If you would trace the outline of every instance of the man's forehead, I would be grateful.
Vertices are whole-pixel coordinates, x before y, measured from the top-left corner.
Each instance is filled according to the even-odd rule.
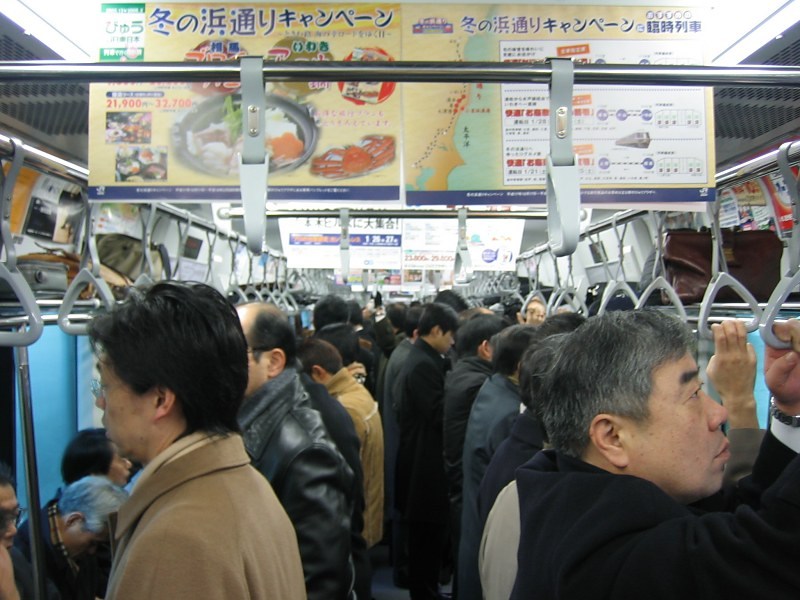
[[[667,383],[685,385],[696,381],[699,376],[699,370],[696,362],[691,354],[687,352],[684,356],[679,359],[668,360],[657,367],[653,372],[654,380],[660,379]]]

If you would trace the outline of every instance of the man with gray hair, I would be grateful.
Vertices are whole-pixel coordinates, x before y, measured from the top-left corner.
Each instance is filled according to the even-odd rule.
[[[105,577],[101,574],[94,556],[95,547],[100,543],[108,541],[107,519],[110,514],[115,513],[127,498],[128,494],[105,477],[97,476],[87,476],[67,486],[59,498],[50,502],[42,511],[42,530],[41,534],[46,576],[58,589],[62,599],[91,600],[105,595]],[[28,560],[32,560],[29,522],[25,521],[20,527],[14,543]]]
[[[800,588],[796,573],[797,548],[800,541],[800,461],[797,457],[800,418],[788,416],[800,414],[800,320],[774,325],[777,337],[792,342],[792,350],[766,349],[765,378],[772,395],[772,419],[750,476],[741,479],[725,498],[719,495],[730,450],[722,428],[728,418],[727,409],[713,401],[703,390],[695,358],[693,333],[675,317],[655,311],[610,312],[594,318],[560,341],[549,369],[544,373],[538,406],[553,449],[542,451],[517,471],[521,530],[518,554],[519,570],[511,598],[657,598],[661,599],[798,598]],[[746,333],[741,323],[725,327],[723,344],[743,344]]]

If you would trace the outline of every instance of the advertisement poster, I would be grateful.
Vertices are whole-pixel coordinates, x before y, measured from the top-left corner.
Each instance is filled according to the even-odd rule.
[[[290,269],[299,268],[342,270],[342,263],[340,250],[341,226],[338,218],[279,218],[282,247]],[[372,269],[395,270],[400,269],[403,235],[400,219],[364,218],[351,218],[349,224],[349,265],[351,270],[363,270]]]
[[[92,84],[90,93],[89,198],[98,201],[147,201],[167,199],[171,201],[240,201],[239,163],[243,134],[240,83],[230,82]],[[100,59],[111,61],[134,60],[204,62],[235,60],[248,55],[264,56],[266,61],[323,61],[388,62],[400,59],[400,5],[376,4],[216,4],[143,3],[134,5],[102,4],[105,35]],[[394,82],[268,82],[265,88],[267,109],[264,145],[269,157],[268,200],[398,201],[400,190],[400,91]]]
[[[789,192],[782,176],[778,171],[766,176],[762,177],[763,184],[766,189],[777,220],[781,237],[791,237],[793,228],[794,219],[792,209],[792,201]],[[798,168],[794,167],[792,169],[796,176]]]
[[[550,96],[546,84],[468,84],[455,82],[436,84],[405,84],[403,92],[404,125],[415,133],[404,138],[404,169],[407,204],[419,205],[450,204],[536,204],[545,202],[546,158],[549,151]],[[548,57],[571,58],[577,63],[672,64],[704,64],[702,39],[707,25],[702,9],[631,7],[520,5],[403,5],[403,60],[488,61],[543,63]],[[711,89],[696,88],[576,86],[573,95],[573,143],[579,168],[583,203],[712,201],[714,197],[714,127]]]
[[[74,243],[82,225],[84,212],[79,186],[48,175],[40,175],[32,187],[24,233],[28,235],[63,244],[70,244]]]
[[[404,219],[403,224],[403,269],[419,271],[423,269],[449,271],[454,270],[458,240],[458,220],[418,220]],[[516,259],[520,251],[525,220],[508,218],[501,222],[496,219],[467,219],[467,242],[473,271],[516,271]]]

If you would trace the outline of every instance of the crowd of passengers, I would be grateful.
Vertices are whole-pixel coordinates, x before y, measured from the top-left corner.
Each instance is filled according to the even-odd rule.
[[[741,320],[712,325],[714,352],[703,374],[698,367],[696,335],[676,317],[660,309],[610,311],[587,318],[570,312],[546,316],[546,305],[535,297],[510,317],[471,307],[456,293],[444,290],[430,303],[394,304],[371,311],[331,294],[315,303],[312,331],[297,331],[293,320],[269,303],[235,305],[207,285],[164,282],[134,293],[114,310],[93,318],[89,330],[98,376],[91,386],[105,428],[80,431],[64,450],[61,467],[63,486],[39,513],[46,599],[181,599],[371,600],[373,547],[388,545],[394,584],[414,600],[771,598],[800,598],[800,582],[795,575],[800,525],[800,321],[777,322],[773,330],[788,348],[765,348],[763,374],[771,396],[767,430],[759,430],[754,389],[758,359]],[[0,463],[0,600],[35,598],[31,525],[19,504],[9,467]],[[720,401],[703,389],[707,379]]]

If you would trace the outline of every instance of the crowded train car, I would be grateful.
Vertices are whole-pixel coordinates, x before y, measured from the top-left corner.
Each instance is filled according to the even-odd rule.
[[[799,598],[796,561],[800,538],[800,90],[800,2],[663,1],[379,1],[260,2],[4,0],[0,17],[0,600],[37,599],[522,600]]]

